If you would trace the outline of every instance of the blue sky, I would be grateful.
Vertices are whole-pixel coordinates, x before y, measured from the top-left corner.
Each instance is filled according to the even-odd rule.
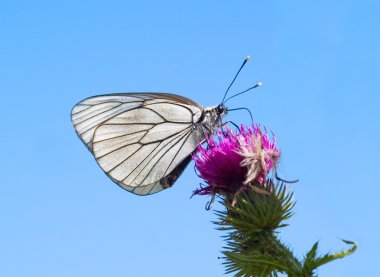
[[[378,194],[379,129],[380,37],[378,12],[380,4],[375,1],[200,1],[4,1],[0,2],[0,69],[1,114],[0,235],[0,276],[183,276],[221,276],[225,270],[217,258],[224,244],[219,233],[210,222],[216,217],[205,209],[206,197],[188,198],[200,181],[195,175],[192,164],[173,188],[149,197],[139,197],[122,190],[108,179],[76,136],[69,117],[72,106],[82,99],[96,94],[133,91],[160,91],[180,94],[193,99],[205,106],[217,104],[246,54],[252,57],[231,91],[238,92],[259,81],[264,83],[263,87],[229,101],[228,108],[246,107],[251,109],[255,120],[274,132],[282,152],[280,173],[284,178],[301,180],[290,188],[295,191],[296,213],[281,236],[300,257],[319,239],[322,252],[341,250],[345,247],[339,238],[357,241],[360,247],[354,255],[325,266],[319,270],[319,276],[365,276],[377,271],[379,221]],[[243,112],[231,112],[228,118],[238,123],[249,123],[249,116]]]

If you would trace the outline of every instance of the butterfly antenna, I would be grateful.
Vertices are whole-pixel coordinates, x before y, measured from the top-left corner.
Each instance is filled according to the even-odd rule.
[[[224,95],[223,99],[221,103],[223,104],[228,92],[231,87],[235,81],[240,72],[246,63],[250,58],[250,56],[246,56],[245,60],[244,61],[239,69],[236,74],[226,91]]]
[[[263,83],[259,82],[257,83],[253,86],[241,92],[231,96],[232,97],[227,98],[223,103],[222,101],[223,105],[225,103],[232,98],[233,98],[244,93],[249,91],[260,86],[262,86],[262,84]]]

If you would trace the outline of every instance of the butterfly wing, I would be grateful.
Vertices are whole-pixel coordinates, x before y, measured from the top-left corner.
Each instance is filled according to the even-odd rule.
[[[77,133],[83,142],[94,155],[99,165],[111,179],[125,189],[139,195],[145,195],[158,192],[172,185],[180,175],[190,161],[190,155],[196,148],[198,143],[204,139],[203,132],[193,126],[201,119],[203,109],[200,105],[189,99],[177,95],[157,93],[125,93],[96,96],[83,100],[74,107],[72,113],[72,120]]]

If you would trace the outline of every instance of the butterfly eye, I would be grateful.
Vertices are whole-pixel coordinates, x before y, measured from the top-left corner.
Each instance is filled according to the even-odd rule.
[[[217,106],[217,108],[218,114],[223,115],[227,112],[227,110],[225,106],[221,105]]]

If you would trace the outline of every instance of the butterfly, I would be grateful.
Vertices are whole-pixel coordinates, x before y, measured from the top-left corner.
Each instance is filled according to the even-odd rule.
[[[191,155],[207,137],[213,135],[222,124],[222,118],[228,112],[224,104],[231,97],[224,101],[228,91],[243,66],[248,59],[246,58],[224,96],[222,103],[216,106],[205,108],[196,102],[183,96],[166,93],[125,93],[101,95],[87,98],[81,101],[72,109],[71,117],[76,133],[92,154],[103,171],[117,184],[126,190],[138,195],[150,195],[172,186],[184,170],[191,160]],[[249,90],[261,84],[257,84]]]
[[[193,100],[175,94],[157,93],[122,93],[96,96],[85,99],[77,104],[72,110],[71,117],[76,133],[94,156],[97,162],[102,169],[113,181],[126,190],[139,195],[146,195],[156,193],[166,188],[171,187],[189,163],[191,159],[191,154],[206,137],[213,134],[227,110],[223,104],[214,107],[204,108]]]

